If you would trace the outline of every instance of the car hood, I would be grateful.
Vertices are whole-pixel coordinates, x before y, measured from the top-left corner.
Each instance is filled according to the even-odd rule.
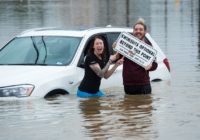
[[[0,83],[0,87],[12,85],[25,84],[29,84],[34,82],[35,81],[39,82],[38,81],[38,77],[40,77],[40,79],[46,78],[50,79],[52,78],[48,75],[52,75],[52,77],[56,74],[54,73],[60,74],[66,72],[66,75],[68,70],[69,72],[70,66],[33,66],[12,66],[8,65],[10,66],[0,66],[0,78],[1,76]]]

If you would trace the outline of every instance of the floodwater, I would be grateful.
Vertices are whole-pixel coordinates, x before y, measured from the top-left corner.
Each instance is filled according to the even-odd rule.
[[[50,99],[40,99],[32,100],[26,99],[3,101],[0,100],[0,140],[19,140],[23,139],[36,140],[40,140],[44,139],[51,140],[77,139],[88,140],[97,139],[122,140],[126,139],[143,140],[167,140],[171,139],[178,140],[200,140],[200,47],[200,19],[199,0],[123,0],[125,1],[117,0],[50,0],[0,0],[0,46],[4,45],[11,38],[22,31],[30,28],[60,26],[69,27],[84,27],[105,26],[109,24],[119,26],[131,26],[138,17],[143,17],[148,25],[149,31],[154,38],[168,57],[171,65],[171,81],[165,82],[166,81],[152,83],[153,94],[145,96],[132,96],[124,95],[123,89],[112,89],[106,92],[108,96],[101,98],[91,98],[87,99],[78,98],[73,94]]]

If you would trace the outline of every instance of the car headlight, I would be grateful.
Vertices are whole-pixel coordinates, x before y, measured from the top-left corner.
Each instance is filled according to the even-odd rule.
[[[8,97],[12,96],[19,97],[25,97],[30,96],[34,88],[34,86],[32,85],[16,85],[16,86],[0,87],[0,97]]]

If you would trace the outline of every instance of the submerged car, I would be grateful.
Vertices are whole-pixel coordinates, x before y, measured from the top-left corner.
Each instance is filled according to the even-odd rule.
[[[132,33],[133,28],[104,27],[96,27],[98,28],[93,28],[81,30],[70,30],[51,28],[47,28],[33,29],[25,31],[20,34],[7,43],[7,44],[0,49],[0,98],[9,97],[38,97],[45,98],[52,95],[63,94],[75,94],[78,86],[84,75],[84,58],[89,48],[92,38],[96,35],[103,35],[105,42],[109,47],[106,51],[107,58],[114,53],[112,47],[113,42],[116,40],[121,32],[125,32]],[[157,51],[157,58],[158,66],[157,70],[150,72],[150,80],[155,81],[170,80],[170,66],[167,58],[157,44],[147,32],[146,38]],[[109,79],[102,79],[101,89],[119,87],[123,87],[122,78],[122,66],[119,66],[114,73]]]

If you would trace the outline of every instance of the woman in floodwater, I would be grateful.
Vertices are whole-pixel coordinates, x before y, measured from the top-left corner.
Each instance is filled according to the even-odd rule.
[[[123,63],[123,59],[119,59],[113,66],[110,70],[109,68],[112,63],[112,62],[116,60],[116,55],[111,55],[108,61],[106,62],[105,48],[108,46],[105,46],[104,39],[102,36],[95,36],[92,41],[91,44],[90,48],[85,60],[85,74],[83,79],[81,82],[80,86],[78,87],[77,96],[82,97],[83,97],[104,96],[105,94],[101,91],[99,89],[101,83],[101,79],[103,78],[107,78],[106,79],[110,77],[116,69],[117,67]]]

